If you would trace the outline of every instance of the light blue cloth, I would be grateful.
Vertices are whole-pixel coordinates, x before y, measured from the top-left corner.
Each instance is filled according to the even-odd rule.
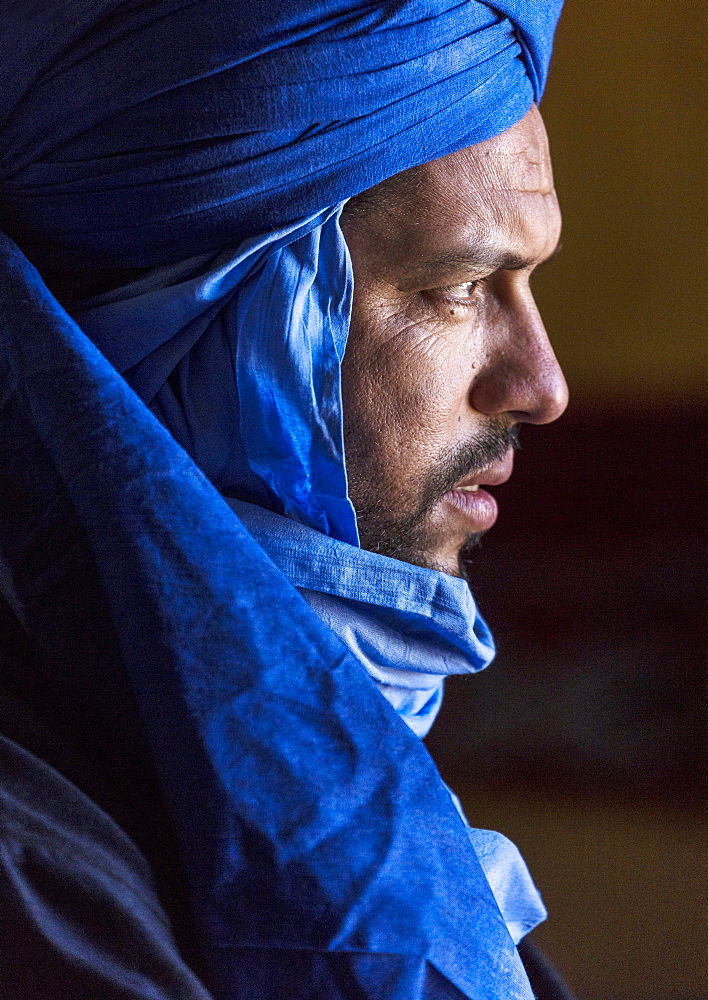
[[[87,300],[73,317],[217,487],[241,498],[251,500],[326,533],[354,544],[358,542],[355,513],[348,497],[344,456],[340,369],[349,327],[353,278],[348,250],[339,224],[342,204],[245,243],[216,257],[189,260],[178,268],[168,266],[115,293]]]
[[[548,914],[540,894],[534,883],[527,866],[519,850],[513,842],[499,832],[471,827],[459,799],[452,790],[448,789],[466,828],[469,837],[512,939],[516,945],[527,934],[547,918]]]
[[[419,737],[426,736],[441,704],[444,677],[451,674],[473,673],[486,667],[496,653],[491,633],[478,611],[466,581],[355,547],[248,503],[229,498],[228,502],[261,546],[320,615],[364,665],[392,705]]]
[[[350,546],[252,504],[226,498],[250,533],[364,667],[395,711],[418,737],[426,736],[441,705],[445,675],[477,672],[491,663],[495,650],[490,631],[479,613],[466,581]],[[514,943],[545,919],[548,914],[518,848],[499,832],[471,828],[457,795],[449,792],[462,819]]]

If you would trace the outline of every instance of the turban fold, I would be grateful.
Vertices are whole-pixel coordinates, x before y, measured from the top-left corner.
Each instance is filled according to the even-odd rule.
[[[71,0],[2,0],[3,43],[0,97],[0,226],[39,264],[72,267],[148,267],[237,244],[247,236],[266,232],[339,202],[400,171],[489,138],[514,124],[542,94],[561,0],[500,0],[492,5],[471,0],[407,0],[349,3],[338,0],[191,0]]]

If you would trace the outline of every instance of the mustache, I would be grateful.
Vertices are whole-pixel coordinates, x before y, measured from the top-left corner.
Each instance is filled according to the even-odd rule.
[[[425,558],[426,520],[437,502],[462,479],[480,473],[489,466],[501,461],[510,449],[519,450],[519,426],[500,419],[489,423],[482,432],[468,442],[440,454],[434,466],[426,475],[417,494],[415,505],[408,515],[401,519],[392,518],[389,507],[370,491],[360,501],[357,510],[362,546],[376,552],[429,568],[437,568],[428,563]]]
[[[427,480],[418,516],[429,509],[436,501],[455,486],[461,479],[478,474],[489,466],[502,460],[511,447],[515,452],[521,448],[518,424],[491,424],[482,434],[442,457],[437,468]]]

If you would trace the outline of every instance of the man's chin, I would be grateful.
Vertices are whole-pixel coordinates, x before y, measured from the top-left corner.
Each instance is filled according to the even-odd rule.
[[[382,510],[371,504],[366,511],[358,510],[357,520],[362,548],[400,561],[456,577],[467,578],[466,563],[486,531],[461,534],[456,523],[451,525],[448,517],[435,516],[439,513],[428,504],[426,508],[428,514],[419,513],[407,520],[396,520],[382,516]]]
[[[481,546],[481,540],[486,532],[476,532],[468,535],[460,549],[446,557],[434,556],[423,558],[418,564],[448,575],[469,581],[470,566],[474,550]]]
[[[480,547],[482,538],[485,532],[470,533],[458,551],[452,551],[448,554],[410,548],[399,545],[387,552],[384,547],[378,546],[376,550],[400,561],[442,573],[457,578],[463,578],[469,581],[469,566],[474,550]]]
[[[478,532],[468,535],[458,554],[458,571],[455,575],[462,577],[471,585],[471,581],[470,577],[474,551],[481,547],[482,539],[486,532]]]

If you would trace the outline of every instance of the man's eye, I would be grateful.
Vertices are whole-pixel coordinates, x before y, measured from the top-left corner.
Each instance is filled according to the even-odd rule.
[[[471,281],[438,289],[438,291],[445,299],[462,304],[469,304],[475,297],[475,295],[481,283],[480,281]]]

